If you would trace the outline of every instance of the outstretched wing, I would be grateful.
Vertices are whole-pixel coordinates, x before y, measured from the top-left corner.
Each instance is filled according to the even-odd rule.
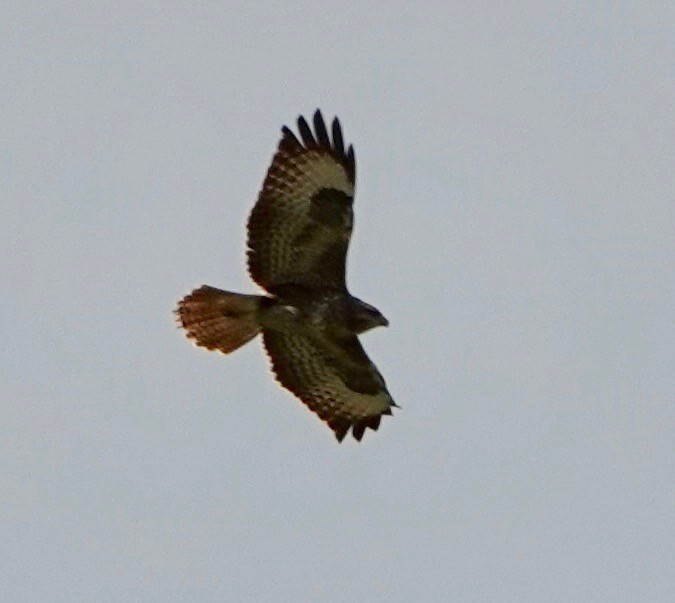
[[[302,115],[298,120],[299,140],[287,126],[282,129],[283,135],[248,222],[248,264],[251,277],[262,287],[272,293],[278,285],[295,284],[310,288],[329,287],[345,289],[346,256],[353,223],[352,205],[355,187],[355,158],[352,145],[345,151],[340,123],[336,117],[332,124],[332,138],[328,132],[321,114],[318,109],[313,117],[314,133]]]
[[[316,339],[300,335],[292,335],[266,330],[263,334],[264,343],[278,381],[296,396],[332,428],[339,442],[343,439],[351,427],[354,438],[360,442],[366,427],[377,430],[382,415],[392,415],[391,407],[395,405],[378,370],[368,357],[356,336],[340,340]]]

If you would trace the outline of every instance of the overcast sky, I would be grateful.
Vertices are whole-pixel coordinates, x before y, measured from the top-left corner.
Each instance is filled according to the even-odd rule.
[[[0,311],[0,599],[11,601],[667,601],[675,597],[674,399],[674,10],[672,1],[330,3],[308,2],[6,2],[0,26]],[[351,292],[381,309],[392,325],[361,337],[401,408],[359,444],[350,438],[339,446],[330,430],[273,380],[258,340],[228,357],[194,348],[175,327],[171,313],[178,299],[200,284],[253,293],[245,268],[245,225],[283,126],[320,107],[328,119],[337,114],[357,153],[356,225],[348,265]]]

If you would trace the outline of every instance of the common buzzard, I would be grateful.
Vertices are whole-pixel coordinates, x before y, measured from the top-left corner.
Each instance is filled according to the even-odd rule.
[[[355,188],[355,157],[352,145],[345,149],[340,122],[334,118],[330,135],[318,109],[313,116],[313,132],[303,116],[298,118],[299,138],[287,127],[282,127],[282,137],[248,222],[248,268],[252,278],[268,295],[247,295],[225,291],[205,285],[193,291],[178,303],[176,312],[178,321],[196,345],[226,353],[232,352],[260,333],[278,381],[330,426],[340,442],[351,428],[354,439],[360,441],[366,428],[378,429],[382,415],[391,415],[395,406],[382,377],[361,346],[357,335],[388,322],[378,310],[350,294],[346,285],[346,257],[353,224],[353,199]]]

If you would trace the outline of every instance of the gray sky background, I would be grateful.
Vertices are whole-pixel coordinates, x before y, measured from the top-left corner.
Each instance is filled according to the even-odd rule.
[[[0,599],[67,601],[661,601],[672,600],[675,539],[674,483],[673,150],[674,7],[671,1],[359,3],[285,2],[7,2],[0,25],[0,231],[1,310],[0,387]],[[174,302],[200,283],[254,292],[244,268],[245,223],[283,126],[319,107],[340,117],[359,158],[356,225],[348,276],[352,292],[380,308],[392,324],[362,337],[401,409],[361,442],[336,443],[330,431],[273,381],[258,341],[228,357],[194,349],[172,323]]]

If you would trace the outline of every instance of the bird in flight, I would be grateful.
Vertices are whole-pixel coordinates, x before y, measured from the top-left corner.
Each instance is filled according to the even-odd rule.
[[[357,335],[378,326],[387,326],[388,322],[377,309],[350,294],[346,284],[346,258],[353,225],[353,201],[355,189],[355,158],[353,146],[345,148],[340,121],[334,118],[330,134],[318,108],[313,117],[313,131],[304,116],[297,119],[299,136],[286,126],[248,221],[248,269],[251,277],[267,294],[260,295],[234,293],[205,285],[193,291],[179,302],[176,310],[177,320],[196,345],[225,353],[234,351],[260,333],[278,382],[296,396],[334,431],[340,443],[349,431],[359,442],[367,428],[377,431],[382,415],[392,415],[391,408],[396,406],[381,375],[362,347]]]

